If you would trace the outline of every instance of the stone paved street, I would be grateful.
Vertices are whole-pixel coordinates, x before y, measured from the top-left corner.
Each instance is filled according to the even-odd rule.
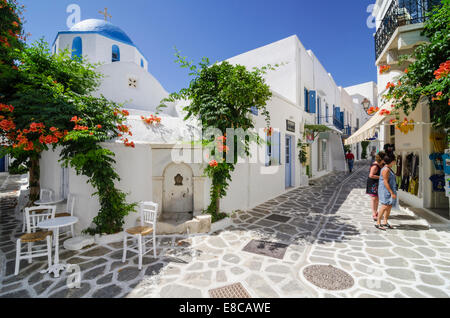
[[[13,205],[20,182],[19,177],[1,177],[0,252],[0,297],[209,297],[209,290],[240,282],[252,297],[450,297],[450,228],[431,228],[425,220],[416,216],[410,211],[394,212],[391,223],[396,229],[384,232],[375,229],[371,217],[370,202],[365,192],[368,165],[358,165],[352,176],[342,173],[334,173],[315,181],[313,186],[297,189],[248,211],[233,214],[233,225],[222,231],[208,235],[186,237],[176,236],[159,237],[157,243],[157,259],[145,256],[143,271],[137,270],[137,256],[129,254],[126,264],[121,263],[122,244],[94,245],[77,252],[61,250],[61,259],[71,264],[79,264],[81,271],[81,288],[67,288],[67,271],[59,279],[38,272],[46,266],[45,257],[33,260],[32,264],[22,260],[20,275],[14,276],[15,239],[21,235],[20,215],[15,218]],[[354,281],[354,286],[344,291],[328,291],[314,286],[302,275],[305,266],[318,264],[332,265],[350,274]],[[258,255],[242,250],[254,239],[281,243],[289,245],[282,259]]]

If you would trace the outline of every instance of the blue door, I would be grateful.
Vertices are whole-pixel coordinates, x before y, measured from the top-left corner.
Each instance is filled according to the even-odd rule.
[[[5,166],[5,157],[1,157],[3,158],[0,158],[0,172],[4,172],[6,171]]]
[[[292,186],[292,140],[291,136],[286,135],[285,152],[285,184],[286,188],[288,188]]]

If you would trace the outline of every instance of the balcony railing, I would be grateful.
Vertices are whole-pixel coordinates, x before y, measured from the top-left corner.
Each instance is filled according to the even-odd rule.
[[[375,35],[375,47],[376,59],[378,59],[397,28],[404,25],[416,24],[425,22],[428,18],[427,13],[431,11],[433,7],[441,4],[441,0],[392,0],[391,4],[384,17]]]
[[[352,134],[352,127],[348,125],[346,125],[344,129],[344,136],[351,136]]]

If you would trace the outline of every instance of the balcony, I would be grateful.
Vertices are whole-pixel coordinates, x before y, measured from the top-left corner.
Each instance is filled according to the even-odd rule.
[[[337,129],[342,131],[344,129],[344,125],[341,119],[335,116],[333,119],[333,124]]]
[[[420,38],[420,32],[422,28],[419,24],[423,23],[428,19],[427,14],[434,6],[442,4],[440,0],[391,0],[391,4],[386,12],[382,21],[375,35],[375,46],[376,60],[378,61],[382,54],[391,42],[395,32],[400,28],[404,27],[404,30],[410,33],[405,39],[399,39],[398,43],[404,43],[404,48],[410,48],[415,44],[425,39]],[[417,25],[417,28],[409,27],[407,26]],[[412,36],[411,32],[416,32]],[[400,48],[400,44],[395,48]]]
[[[348,125],[347,124],[344,128],[344,137],[348,137],[352,135],[352,127]]]

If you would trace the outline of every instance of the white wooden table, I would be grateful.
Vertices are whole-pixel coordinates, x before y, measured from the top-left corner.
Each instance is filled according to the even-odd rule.
[[[71,216],[69,217],[62,217],[58,218],[48,219],[37,224],[38,227],[44,229],[53,230],[54,234],[53,238],[56,240],[55,245],[55,255],[53,264],[47,269],[40,272],[42,273],[54,273],[54,277],[59,277],[59,272],[67,268],[67,264],[59,264],[59,228],[69,226],[74,224],[78,222],[78,218]]]

